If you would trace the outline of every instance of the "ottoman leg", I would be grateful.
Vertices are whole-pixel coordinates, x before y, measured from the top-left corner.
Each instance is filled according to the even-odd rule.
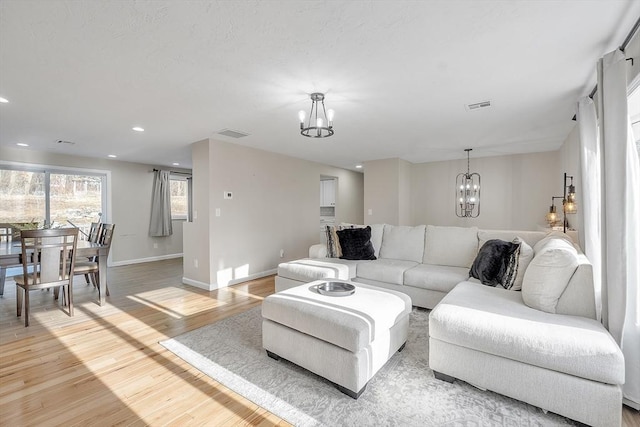
[[[266,351],[268,356],[273,359],[277,361],[281,360],[280,359],[280,357],[276,354],[267,350]]]
[[[337,389],[341,392],[354,399],[358,399],[363,392],[364,392],[366,388],[366,383],[358,392],[354,392],[344,387],[337,384],[336,385]]]

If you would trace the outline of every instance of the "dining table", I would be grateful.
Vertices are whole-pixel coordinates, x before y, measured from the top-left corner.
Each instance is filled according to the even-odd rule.
[[[108,246],[83,240],[78,240],[76,250],[76,259],[83,257],[97,257],[98,264],[99,306],[105,305],[105,298],[107,282],[107,259],[109,248]],[[4,294],[4,289],[7,267],[22,266],[22,249],[20,240],[9,240],[7,241],[0,241],[0,296]]]

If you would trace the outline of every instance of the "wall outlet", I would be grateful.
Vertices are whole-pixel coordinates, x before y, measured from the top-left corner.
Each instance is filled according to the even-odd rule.
[[[215,215],[216,217],[220,217],[221,215],[221,210],[220,208],[216,208],[215,211]]]
[[[198,268],[199,266],[198,259],[194,259],[193,262],[194,268]]]
[[[154,249],[158,249],[158,243],[154,243],[153,246]]]
[[[280,258],[283,258],[284,256],[284,249],[281,249],[280,252]]]
[[[371,216],[372,214],[372,209],[370,209],[372,208],[368,209],[368,215]]]
[[[223,194],[224,199],[232,199],[233,197],[233,195],[231,191],[225,191]]]

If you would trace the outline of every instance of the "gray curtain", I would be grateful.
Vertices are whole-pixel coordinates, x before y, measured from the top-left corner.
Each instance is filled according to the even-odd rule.
[[[164,236],[168,236],[172,235],[171,207],[170,192],[170,172],[158,170],[154,172],[154,178],[152,194],[151,214],[149,231],[149,235],[153,237]]]

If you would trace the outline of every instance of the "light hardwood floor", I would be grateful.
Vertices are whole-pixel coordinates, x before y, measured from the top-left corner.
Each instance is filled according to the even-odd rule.
[[[181,284],[182,260],[176,259],[109,269],[110,296],[106,306],[100,307],[94,302],[98,293],[78,276],[74,287],[75,317],[68,317],[53,300],[50,292],[32,291],[32,310],[31,325],[27,329],[15,312],[15,284],[8,280],[4,297],[0,298],[0,425],[12,426],[75,425],[202,425],[211,426],[244,425],[271,426],[289,424],[219,384],[166,350],[158,342],[259,305],[262,299],[274,291],[273,276],[211,292],[204,291]],[[640,427],[640,414],[625,407],[623,415],[625,427]]]

